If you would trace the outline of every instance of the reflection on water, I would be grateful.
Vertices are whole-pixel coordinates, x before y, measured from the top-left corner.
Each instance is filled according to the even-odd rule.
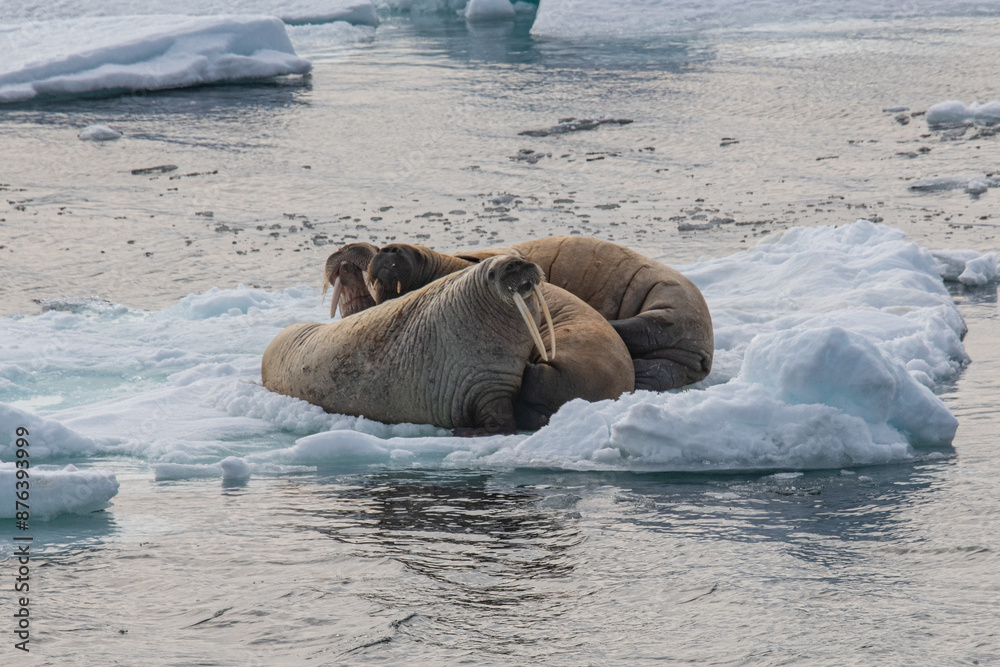
[[[105,92],[91,96],[80,96],[68,98],[45,98],[3,105],[3,117],[5,121],[43,125],[61,126],[72,120],[74,124],[83,122],[92,117],[116,116],[139,120],[167,116],[178,120],[191,119],[211,120],[222,122],[237,120],[243,114],[253,115],[265,110],[279,112],[286,107],[309,103],[304,95],[312,90],[311,75],[282,77],[270,80],[155,91]]]
[[[459,64],[488,65],[532,65],[547,69],[618,69],[632,71],[659,71],[681,73],[715,58],[715,49],[710,43],[689,35],[678,35],[657,38],[574,41],[533,37],[530,33],[533,17],[520,16],[514,21],[483,24],[469,24],[461,18],[430,15],[413,15],[405,19],[390,17],[380,30],[401,30],[411,38],[398,41],[397,45],[426,56],[442,55]]]

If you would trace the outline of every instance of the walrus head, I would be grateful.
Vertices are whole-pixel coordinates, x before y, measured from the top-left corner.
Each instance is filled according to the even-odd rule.
[[[470,266],[473,262],[437,252],[424,246],[399,243],[386,245],[373,257],[368,267],[366,277],[370,293],[377,303],[392,299],[419,288],[437,279]]]
[[[555,336],[550,310],[538,285],[544,280],[544,274],[540,267],[518,256],[505,255],[490,258],[482,263],[487,265],[486,274],[487,281],[501,301],[515,306],[526,324],[542,358],[546,362],[555,358]],[[526,299],[535,299],[545,317],[550,336],[551,350],[547,355],[541,334],[528,307]]]
[[[375,302],[368,291],[365,277],[365,273],[372,259],[379,251],[378,247],[369,243],[360,242],[345,245],[329,256],[326,263],[324,274],[323,297],[332,283],[333,287],[330,315],[333,318],[339,305],[342,318],[353,314],[374,306]]]
[[[425,247],[406,244],[389,244],[380,249],[369,264],[366,276],[368,289],[377,304],[395,298],[422,286],[434,279],[428,276],[428,259],[433,251]]]

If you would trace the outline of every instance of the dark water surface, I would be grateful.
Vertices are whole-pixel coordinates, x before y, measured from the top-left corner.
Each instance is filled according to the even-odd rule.
[[[998,21],[873,22],[698,35],[653,43],[572,45],[530,39],[524,25],[473,34],[462,22],[427,17],[388,20],[372,43],[346,56],[321,60],[306,80],[0,108],[1,180],[9,208],[0,213],[0,313],[36,312],[32,299],[94,294],[140,308],[157,308],[213,286],[315,284],[329,248],[350,240],[423,242],[445,250],[575,232],[612,238],[676,263],[736,252],[766,233],[801,224],[839,224],[874,215],[925,246],[996,250],[995,192],[913,194],[906,179],[982,175],[998,165],[1000,138],[951,140],[929,130],[919,114],[903,124],[881,109],[902,103],[917,112],[945,99],[994,100]],[[954,454],[919,464],[804,473],[697,475],[504,471],[331,471],[253,478],[246,485],[222,486],[218,479],[157,483],[142,462],[107,459],[122,485],[111,511],[36,524],[31,662],[50,665],[535,664],[990,664],[1000,661],[1000,466],[997,462],[1000,349],[996,286],[953,290],[970,330],[965,343],[973,362],[942,396],[960,423]],[[551,137],[518,136],[565,117],[631,118],[634,123]],[[78,129],[100,121],[125,132],[125,139],[99,145],[76,140]],[[174,172],[136,177],[132,168],[176,164]],[[545,154],[536,163],[516,158],[523,149]],[[1,660],[13,654],[6,631]]]

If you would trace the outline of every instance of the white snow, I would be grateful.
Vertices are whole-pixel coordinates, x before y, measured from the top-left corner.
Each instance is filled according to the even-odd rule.
[[[631,0],[625,5],[604,0],[541,0],[531,35],[572,39],[590,37],[611,37],[626,38],[679,33],[721,28],[730,29],[769,23],[809,22],[848,19],[926,18],[936,16],[972,16],[1000,14],[1000,5],[973,0],[915,0],[903,3],[886,0],[803,0],[795,3],[781,0]]]
[[[949,100],[933,105],[927,110],[926,119],[928,126],[935,128],[951,127],[960,126],[968,122],[989,125],[1000,123],[1000,101],[996,100],[983,104],[975,102],[967,106],[963,102],[955,100]]]
[[[296,56],[282,22],[278,18],[259,16],[204,17],[166,16],[124,16],[118,17],[66,19],[0,27],[4,42],[4,58],[0,63],[0,102],[24,101],[42,95],[73,95],[105,91],[156,90],[304,73],[310,71],[311,63]]]
[[[63,513],[85,514],[110,507],[112,498],[118,493],[119,484],[114,473],[106,469],[77,469],[73,464],[60,469],[40,469],[32,465],[28,470],[29,493],[28,498],[30,520],[46,520]],[[18,480],[16,464],[0,462],[0,518],[14,518],[17,510],[15,505]]]
[[[486,22],[512,20],[516,14],[514,7],[508,0],[469,0],[468,4],[465,10],[465,17],[467,21],[474,22]]]
[[[78,138],[85,141],[106,141],[115,140],[122,137],[122,133],[105,125],[90,125],[82,130],[78,135]]]
[[[970,281],[997,280],[996,255],[971,251],[928,251],[906,240],[902,231],[864,221],[838,227],[796,228],[744,252],[679,268],[702,288],[713,314],[717,349],[712,375],[698,386],[670,393],[637,392],[615,401],[568,403],[537,433],[463,440],[431,425],[388,425],[357,417],[328,414],[308,403],[269,392],[260,385],[260,355],[273,337],[291,322],[327,319],[317,289],[302,286],[275,292],[239,287],[190,296],[159,312],[144,313],[87,302],[33,316],[0,318],[0,397],[4,423],[18,423],[42,434],[31,446],[39,461],[121,454],[151,463],[157,480],[210,476],[239,481],[259,472],[280,472],[294,466],[549,467],[580,470],[829,469],[902,461],[934,454],[933,448],[947,447],[955,433],[956,420],[930,388],[954,378],[968,360],[961,342],[965,325],[940,277]],[[10,444],[0,442],[0,459],[11,461]]]

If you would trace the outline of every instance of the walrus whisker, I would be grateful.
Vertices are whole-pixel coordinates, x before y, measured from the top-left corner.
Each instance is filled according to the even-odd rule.
[[[342,291],[342,282],[340,276],[338,275],[333,285],[333,291],[331,301],[330,318],[335,317],[336,311],[340,303]]]
[[[556,359],[556,340],[553,322],[549,308],[539,286],[536,284],[533,288],[533,292],[537,300],[540,304],[546,320],[550,337],[550,355],[553,361]]]
[[[519,311],[527,326],[544,362],[548,362],[548,358],[541,335],[533,319],[529,313],[523,297],[516,291],[513,295],[514,301]]]

